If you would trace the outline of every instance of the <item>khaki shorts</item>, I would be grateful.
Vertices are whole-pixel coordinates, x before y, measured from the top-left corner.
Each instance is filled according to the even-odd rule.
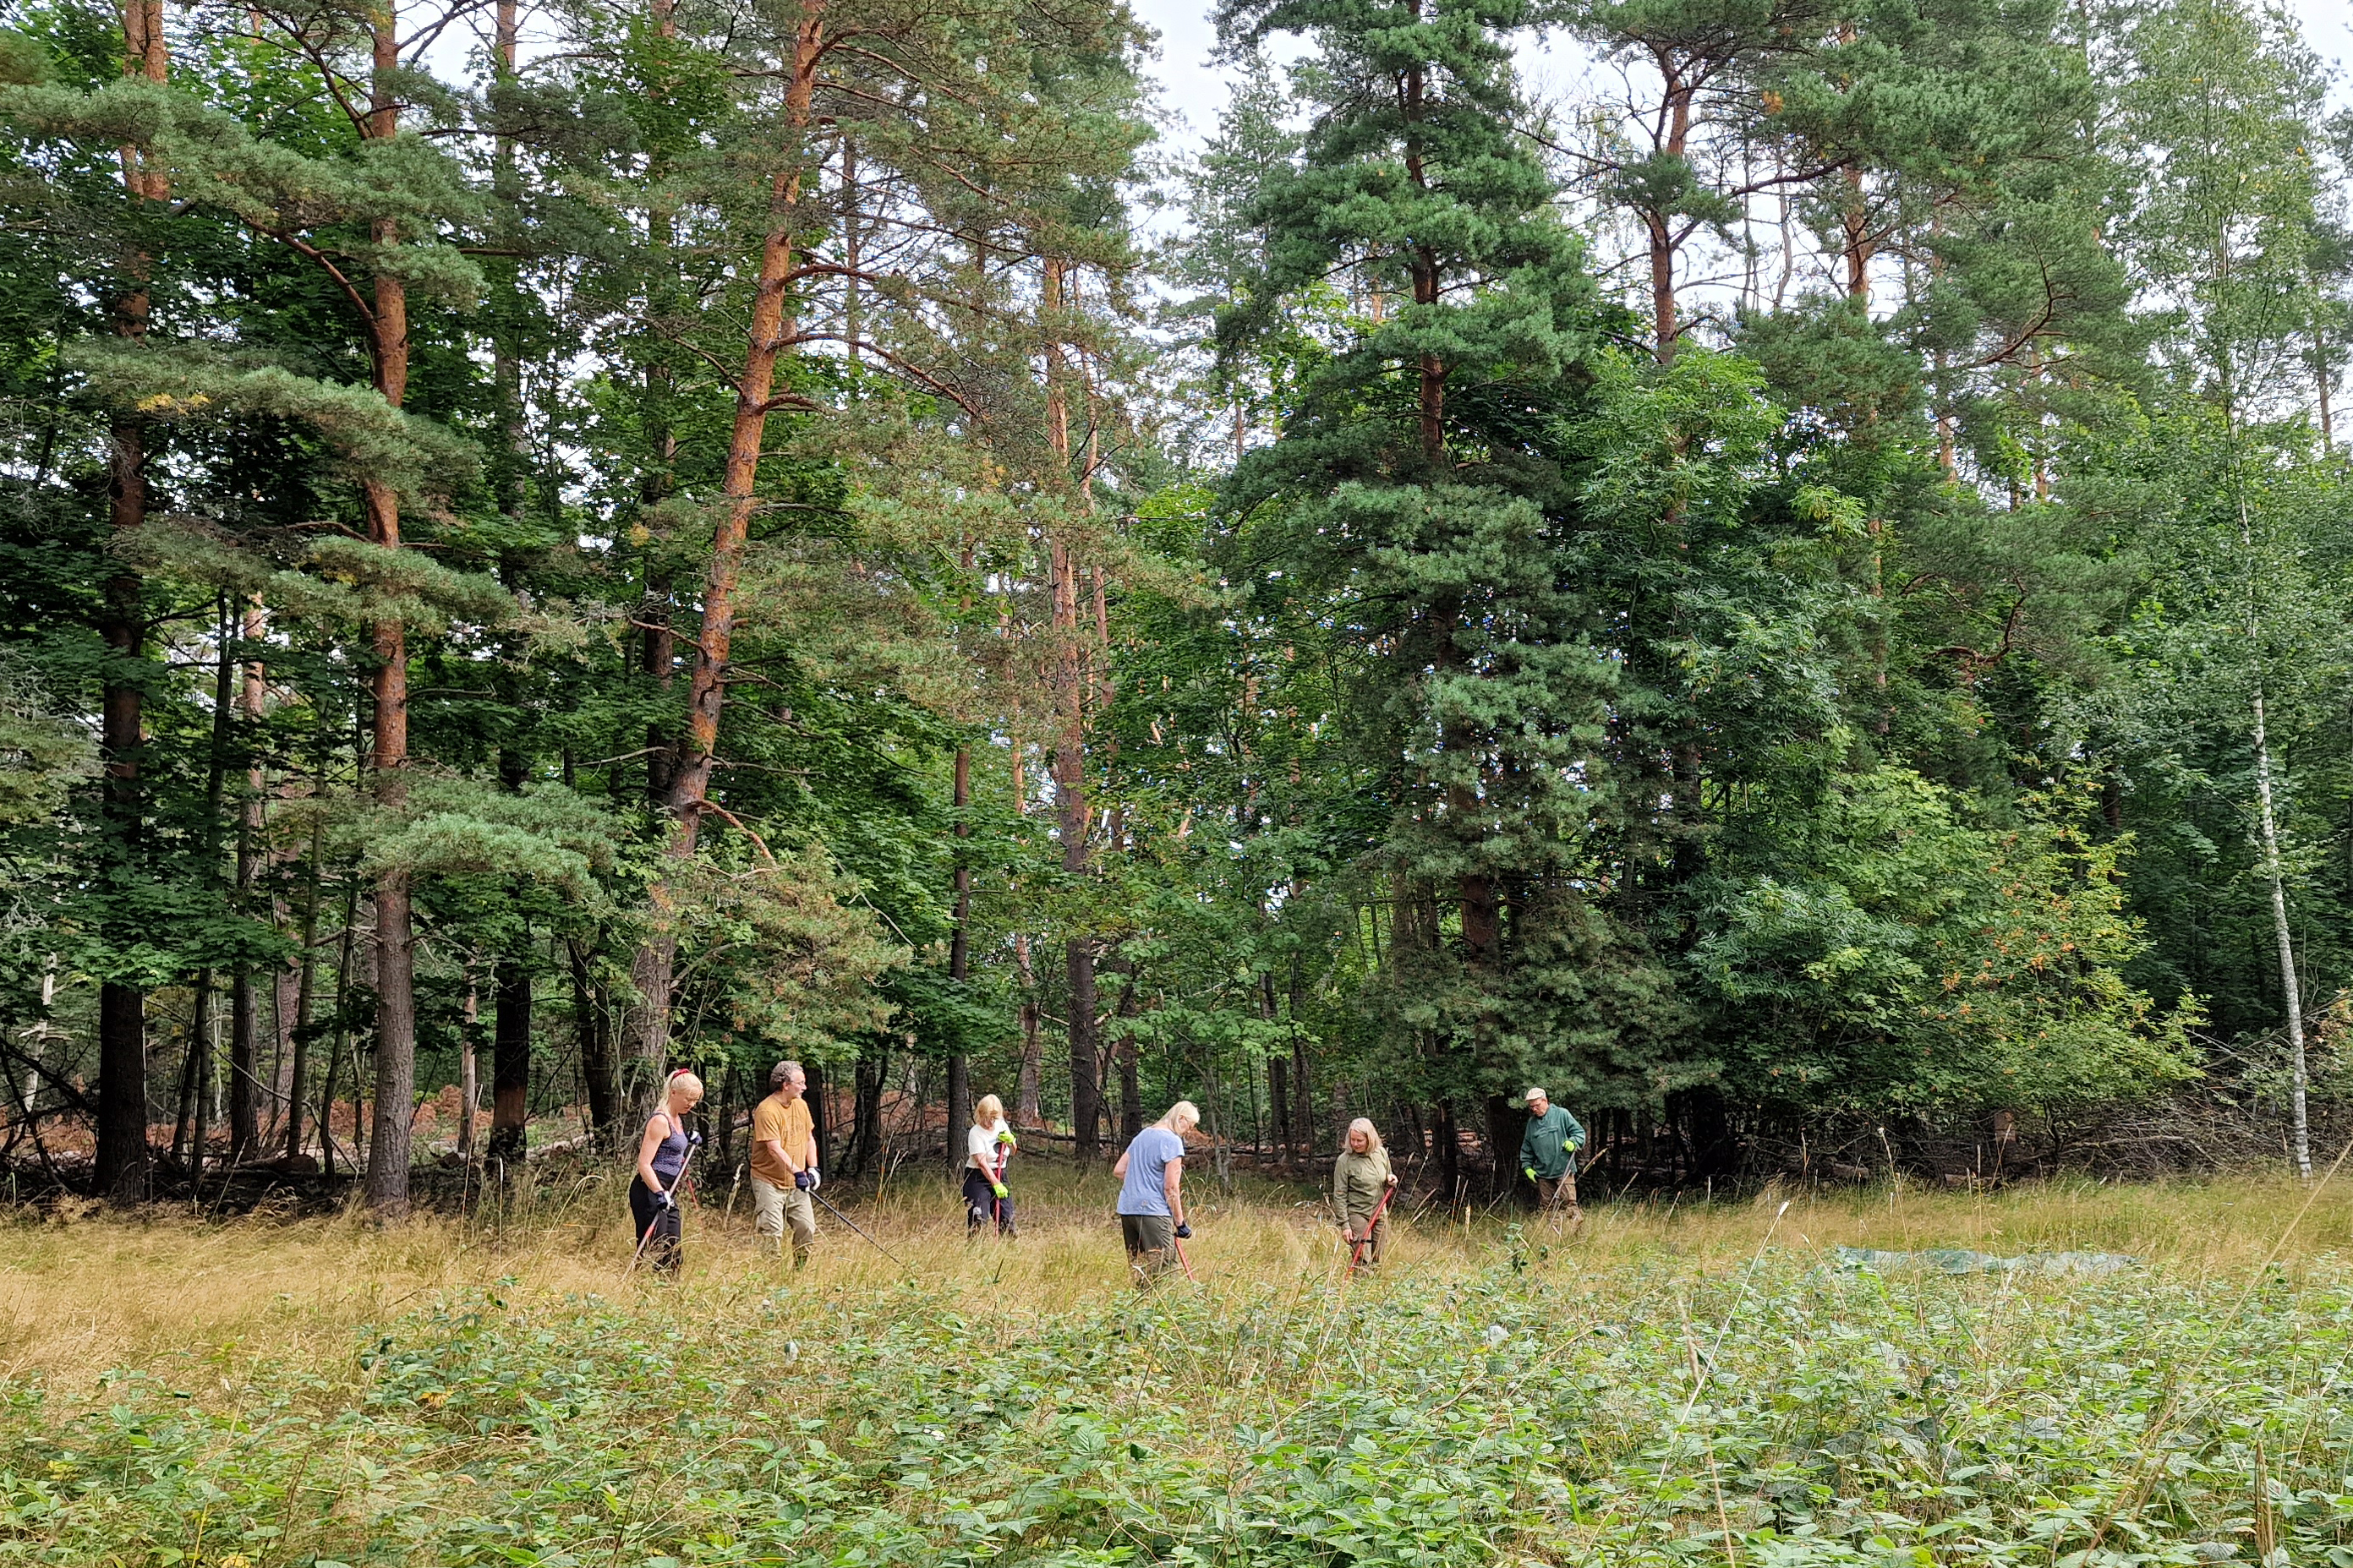
[[[1138,1284],[1148,1284],[1177,1265],[1173,1219],[1166,1215],[1122,1215],[1121,1220],[1124,1239],[1132,1267],[1136,1270]]]
[[[778,1185],[754,1174],[750,1181],[757,1235],[778,1238],[779,1244],[788,1224],[791,1229],[797,1267],[805,1262],[817,1236],[814,1203],[809,1194],[789,1185]]]

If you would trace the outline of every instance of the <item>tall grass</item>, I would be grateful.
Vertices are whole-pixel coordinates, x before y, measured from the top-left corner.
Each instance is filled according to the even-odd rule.
[[[1501,1215],[1407,1214],[1380,1274],[1342,1286],[1339,1234],[1306,1192],[1271,1185],[1195,1194],[1194,1281],[1130,1289],[1105,1179],[1030,1168],[1018,1243],[969,1242],[946,1184],[906,1181],[849,1211],[904,1267],[830,1222],[813,1266],[798,1275],[721,1201],[690,1215],[684,1278],[623,1277],[628,1240],[610,1188],[535,1198],[512,1210],[376,1231],[355,1219],[216,1225],[88,1217],[16,1228],[0,1273],[0,1555],[61,1563],[138,1562],[669,1563],[2197,1563],[2292,1549],[2291,1561],[2353,1562],[2348,1367],[2353,1367],[2353,1201],[2301,1188],[2256,1179],[2125,1188],[2063,1184],[1984,1195],[1897,1189],[1599,1206],[1577,1236]],[[2127,1251],[2143,1265],[2108,1279],[1855,1271],[1834,1261],[1835,1247]]]
[[[997,1307],[1046,1311],[1129,1285],[1107,1177],[1050,1166],[1018,1191],[1022,1237],[1011,1244],[965,1240],[960,1201],[945,1181],[901,1179],[877,1199],[827,1194],[901,1261],[896,1264],[820,1211],[822,1239],[810,1268],[799,1277],[753,1229],[747,1203],[719,1189],[689,1210],[685,1279],[624,1275],[631,1244],[617,1186],[581,1184],[471,1215],[378,1229],[358,1216],[286,1222],[266,1213],[224,1224],[177,1216],[26,1215],[11,1228],[0,1274],[0,1375],[38,1372],[65,1385],[111,1368],[166,1363],[195,1350],[235,1355],[304,1354],[341,1346],[350,1331],[441,1292],[511,1280],[523,1289],[723,1310],[727,1299],[789,1283],[807,1289],[875,1289],[907,1274],[949,1294]],[[1776,1243],[1807,1257],[1843,1245],[1896,1250],[1955,1247],[1997,1254],[2078,1249],[2127,1253],[2187,1283],[2235,1278],[2262,1261],[2309,1194],[2294,1180],[2242,1178],[2131,1185],[2061,1182],[1985,1194],[1880,1188],[1765,1194],[1736,1203],[1663,1198],[1592,1207],[1576,1234],[1526,1215],[1398,1206],[1385,1276],[1409,1289],[1440,1285],[1518,1252],[1539,1277],[1557,1283],[1667,1267],[1715,1270],[1746,1260],[1785,1200]],[[1248,1181],[1232,1195],[1196,1183],[1190,1261],[1211,1294],[1243,1283],[1330,1290],[1347,1250],[1324,1205],[1303,1189]],[[2353,1247],[2353,1178],[2305,1213],[2281,1256],[2290,1266]]]

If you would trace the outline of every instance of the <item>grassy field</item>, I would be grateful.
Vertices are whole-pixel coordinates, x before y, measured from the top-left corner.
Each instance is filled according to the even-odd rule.
[[[218,1224],[55,1217],[9,1231],[0,1294],[0,1561],[287,1568],[315,1563],[787,1564],[1532,1563],[1785,1564],[2353,1563],[2353,1184],[2322,1192],[2253,1181],[2128,1188],[2052,1186],[1983,1195],[1903,1191],[1598,1209],[1575,1240],[1491,1217],[1403,1226],[1383,1277],[1340,1288],[1337,1233],[1295,1192],[1197,1194],[1196,1283],[1127,1289],[1105,1181],[1026,1189],[1023,1239],[967,1247],[947,1188],[906,1184],[853,1211],[909,1268],[829,1225],[817,1264],[797,1278],[754,1245],[742,1212],[693,1216],[684,1280],[622,1279],[625,1222],[600,1200],[377,1232],[351,1220]],[[2128,1252],[2137,1264],[2101,1277],[1854,1267],[1836,1247]]]

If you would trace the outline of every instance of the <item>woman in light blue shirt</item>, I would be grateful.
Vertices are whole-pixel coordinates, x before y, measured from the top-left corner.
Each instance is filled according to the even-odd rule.
[[[1128,1258],[1139,1287],[1149,1285],[1177,1261],[1176,1242],[1190,1237],[1181,1194],[1186,1134],[1198,1125],[1198,1110],[1190,1100],[1179,1100],[1158,1121],[1140,1131],[1114,1165],[1113,1173],[1123,1181],[1117,1206]]]

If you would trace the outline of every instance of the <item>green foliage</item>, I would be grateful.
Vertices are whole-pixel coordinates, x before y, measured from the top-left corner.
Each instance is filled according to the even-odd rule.
[[[63,803],[66,791],[95,771],[96,753],[88,735],[65,713],[61,713],[17,658],[0,658],[0,831],[44,823]]]
[[[1859,1272],[1773,1247],[1748,1269],[1714,1275],[1667,1259],[1638,1271],[1579,1275],[1557,1258],[1334,1300],[1256,1281],[1145,1302],[1096,1300],[1027,1313],[913,1282],[854,1295],[781,1287],[719,1317],[501,1288],[446,1294],[301,1365],[191,1365],[183,1380],[118,1373],[93,1394],[19,1384],[0,1417],[0,1514],[25,1562],[365,1561],[952,1564],[1017,1554],[1026,1562],[1480,1564],[1504,1556],[1647,1563],[1843,1565],[1968,1548],[1991,1562],[2200,1564],[2245,1555],[2250,1535],[2299,1560],[2327,1560],[2353,1507],[2332,1458],[2349,1434],[2331,1371],[2347,1350],[2348,1285],[2332,1270],[2242,1283],[2137,1271],[2095,1279]]]
[[[1217,135],[1146,193],[1140,26],[1126,9],[873,0],[785,104],[801,48],[796,11],[564,10],[536,58],[417,52],[375,75],[371,13],[174,11],[163,83],[124,74],[121,16],[79,0],[19,0],[0,16],[0,753],[12,915],[0,1022],[37,1021],[47,1090],[90,1077],[96,984],[136,984],[179,1067],[203,1032],[181,1010],[309,943],[316,1020],[357,1021],[370,965],[319,963],[373,925],[361,880],[405,869],[417,905],[425,1036],[454,1044],[462,997],[529,1001],[536,1058],[587,1086],[617,1038],[650,1039],[633,949],[676,940],[669,1036],[681,1058],[733,1068],[784,1050],[931,1091],[954,1056],[979,1086],[1064,1104],[1043,1026],[1103,1034],[1094,1070],[1208,1106],[1214,1133],[1323,1152],[1333,1110],[1372,1113],[1448,1164],[1447,1126],[1505,1137],[1508,1091],[1546,1080],[1668,1180],[1729,1174],[1809,1123],[1948,1125],[2004,1110],[2092,1120],[2191,1079],[2260,1107],[2280,1079],[2281,942],[2318,1011],[2353,964],[2353,773],[2341,706],[2353,646],[2332,397],[2352,341],[2343,128],[2325,121],[2316,64],[2284,19],[2232,0],[1812,5],[1801,0],[1230,0],[1218,15],[1237,90]],[[1627,102],[1531,103],[1514,60],[1543,26],[1633,67]],[[733,626],[696,698],[717,737],[692,858],[666,857],[707,607],[726,595]],[[371,808],[372,679],[395,622],[406,632],[411,798]],[[746,396],[747,325],[770,306],[789,328],[765,406]],[[1147,274],[1130,215],[1166,194],[1185,218]],[[87,744],[135,693],[139,737],[102,784]],[[401,403],[371,321],[401,285]],[[369,544],[368,487],[397,495],[401,547]],[[713,584],[713,538],[741,501],[749,540]],[[1133,334],[1155,297],[1170,337]]]
[[[1779,873],[1722,889],[1715,928],[1694,950],[1694,966],[1718,992],[1727,1037],[1742,1040],[1741,1091],[1770,1100],[1946,1112],[2017,1101],[2067,1113],[2156,1094],[2194,1072],[2184,1012],[2155,1020],[2149,998],[2126,985],[2121,973],[2147,946],[2124,908],[2120,841],[2088,842],[2073,828],[2038,820],[1994,830],[1967,825],[1955,794],[1898,769],[1843,775],[1817,812],[1769,811],[1767,821],[1806,821],[1814,838],[1775,858]]]
[[[712,997],[710,1015],[695,1020],[699,1030],[724,1052],[744,1041],[746,1063],[789,1053],[821,1060],[839,1054],[836,1042],[883,1028],[893,1012],[877,984],[910,957],[904,947],[892,941],[873,909],[857,904],[858,889],[820,847],[807,846],[776,856],[764,847],[756,860],[703,858],[664,878],[665,898],[650,916],[687,939],[697,956],[684,984]]]
[[[389,405],[369,387],[316,380],[271,363],[247,364],[186,344],[164,348],[105,340],[89,340],[74,344],[63,357],[66,367],[80,375],[90,397],[159,423],[204,419],[290,422],[322,438],[337,456],[340,477],[379,479],[411,497],[445,496],[477,478],[480,457],[471,445],[426,420]]]

